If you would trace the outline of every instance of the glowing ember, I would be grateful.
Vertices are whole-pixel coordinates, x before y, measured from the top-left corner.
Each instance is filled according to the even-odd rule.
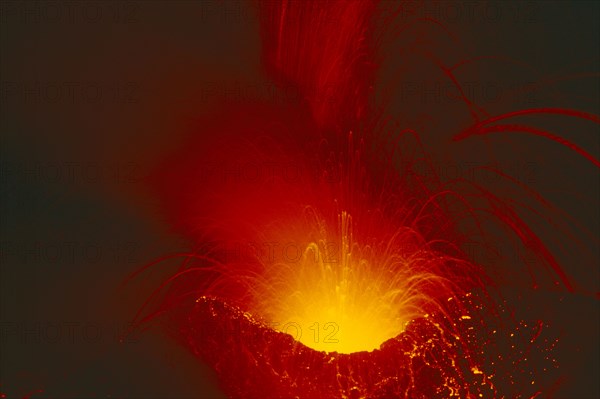
[[[348,354],[328,354],[310,349],[285,334],[278,333],[239,309],[212,298],[200,297],[186,308],[185,317],[176,320],[181,328],[177,334],[183,343],[214,367],[231,397],[242,398],[270,397],[335,398],[380,398],[384,397],[441,399],[478,397],[497,398],[510,396],[515,382],[524,398],[534,396],[538,389],[531,381],[531,376],[527,371],[520,372],[513,369],[512,364],[523,370],[528,356],[518,351],[501,354],[497,352],[498,344],[504,345],[523,340],[530,342],[524,349],[532,355],[536,353],[540,345],[548,346],[540,336],[540,326],[518,326],[500,334],[489,326],[458,317],[452,322],[434,315],[417,319],[407,324],[405,332],[383,343],[379,350]],[[555,377],[553,359],[546,354],[546,373],[536,384],[543,385]],[[487,317],[470,295],[457,301],[468,305],[478,317]],[[457,306],[450,306],[448,312],[455,314],[461,311]],[[497,366],[497,362],[511,364],[505,369]]]

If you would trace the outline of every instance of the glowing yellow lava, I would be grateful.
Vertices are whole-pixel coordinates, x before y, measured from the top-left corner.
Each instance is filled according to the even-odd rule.
[[[398,243],[410,241],[417,244],[418,238],[415,232],[408,229],[402,230],[376,247],[372,245],[360,245],[353,240],[352,217],[343,211],[338,217],[338,227],[329,232],[321,223],[315,231],[320,238],[302,246],[303,252],[296,261],[284,260],[265,265],[265,270],[254,290],[255,298],[254,310],[272,323],[273,328],[289,334],[307,346],[317,350],[328,352],[350,353],[377,349],[385,341],[398,335],[408,321],[425,313],[425,308],[431,301],[426,292],[437,284],[441,286],[447,283],[429,271],[427,266],[433,258],[424,245],[410,251]]]

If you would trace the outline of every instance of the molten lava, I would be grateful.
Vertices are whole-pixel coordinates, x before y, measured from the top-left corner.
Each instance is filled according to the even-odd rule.
[[[352,216],[343,211],[338,217],[338,225],[331,228],[317,218],[314,228],[306,237],[319,237],[300,248],[287,246],[282,253],[287,260],[264,263],[264,269],[253,283],[253,294],[255,299],[250,307],[252,314],[264,317],[277,330],[289,333],[305,345],[314,349],[329,352],[349,353],[377,349],[385,341],[398,335],[408,322],[424,315],[435,306],[435,299],[427,295],[430,287],[437,286],[440,291],[452,285],[443,278],[428,271],[427,262],[439,262],[426,249],[410,252],[408,244],[415,241],[415,233],[409,229],[400,229],[389,239],[362,245],[353,238]],[[290,250],[295,252],[290,258]]]

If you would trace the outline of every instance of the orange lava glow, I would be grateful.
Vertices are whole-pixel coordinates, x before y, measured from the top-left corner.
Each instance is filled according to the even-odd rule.
[[[313,229],[306,236],[315,238],[299,248],[288,247],[282,258],[263,263],[262,273],[253,279],[253,295],[252,314],[261,315],[277,330],[288,333],[307,346],[316,350],[328,352],[349,353],[376,349],[385,341],[398,335],[411,320],[425,315],[429,309],[436,307],[436,300],[428,295],[432,287],[446,291],[453,285],[442,277],[428,271],[427,264],[439,260],[422,244],[419,249],[406,250],[417,247],[417,233],[407,228],[398,230],[390,237],[379,243],[359,243],[354,237],[353,232],[358,226],[353,225],[352,216],[345,212],[338,214],[338,226],[327,226],[310,210],[314,217]],[[402,245],[411,242],[415,245]]]

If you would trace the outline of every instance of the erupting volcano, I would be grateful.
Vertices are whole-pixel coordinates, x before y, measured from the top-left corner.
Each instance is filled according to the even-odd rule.
[[[203,131],[157,170],[155,184],[173,225],[197,244],[190,253],[166,256],[143,269],[181,260],[177,271],[159,287],[137,316],[140,322],[162,319],[173,337],[216,370],[224,391],[232,397],[315,398],[532,398],[550,394],[557,380],[557,365],[551,353],[558,339],[542,319],[522,320],[516,317],[498,281],[522,276],[527,291],[543,287],[569,292],[579,288],[531,223],[517,209],[522,204],[507,193],[465,178],[446,179],[436,174],[435,156],[421,139],[418,126],[407,126],[386,115],[386,100],[374,99],[382,42],[405,34],[419,18],[396,20],[406,3],[382,4],[368,0],[296,1],[280,0],[255,3],[261,26],[263,61],[267,75],[279,88],[294,87],[302,101],[295,105],[251,102],[219,107],[197,128]],[[432,61],[456,87],[473,119],[470,125],[446,138],[448,148],[498,135],[527,135],[550,141],[597,167],[599,160],[574,144],[522,117],[543,115],[598,126],[598,116],[561,108],[531,108],[493,117],[467,99],[454,76],[453,69],[431,56]],[[493,252],[493,242],[508,242],[522,257],[502,259],[508,271],[504,276],[468,251],[474,246]],[[551,206],[519,180],[492,165],[480,168],[500,178],[536,205],[522,205],[541,214]]]

